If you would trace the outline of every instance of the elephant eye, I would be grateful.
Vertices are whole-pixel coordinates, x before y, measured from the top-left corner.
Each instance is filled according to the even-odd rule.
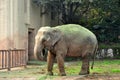
[[[42,44],[43,43],[46,41],[44,37],[42,40]]]

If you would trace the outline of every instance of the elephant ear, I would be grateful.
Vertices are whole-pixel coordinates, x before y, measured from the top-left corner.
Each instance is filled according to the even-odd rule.
[[[53,28],[51,33],[52,35],[51,36],[52,42],[52,46],[55,45],[56,42],[59,41],[62,35],[61,36],[61,31],[57,29]]]

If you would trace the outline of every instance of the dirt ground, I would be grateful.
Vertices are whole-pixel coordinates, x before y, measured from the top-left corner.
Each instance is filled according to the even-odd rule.
[[[49,78],[43,80],[46,80],[120,80],[120,74],[104,75],[93,74],[95,75],[90,75],[84,76],[86,75],[76,76],[67,76],[59,77],[52,79]],[[0,78],[0,80],[42,80],[44,79],[29,78],[25,77],[26,78]]]
[[[120,74],[115,74],[113,75],[93,75],[83,76],[85,75],[81,76],[65,76],[65,77],[53,79],[56,80],[120,80]]]

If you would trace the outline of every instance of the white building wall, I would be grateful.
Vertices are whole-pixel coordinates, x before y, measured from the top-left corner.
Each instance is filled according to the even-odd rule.
[[[25,0],[6,0],[0,0],[0,42],[1,46],[0,44],[0,49],[4,49],[17,48],[17,49],[20,48],[27,48],[27,44],[28,32],[28,28],[31,28],[40,27],[40,11],[38,10],[41,10],[31,5],[30,0],[27,0],[25,1],[29,1],[27,2],[27,6],[26,13],[24,9],[25,9],[24,5]],[[33,9],[31,8],[33,7]],[[21,42],[23,43],[20,43]]]
[[[9,48],[9,41],[10,39],[8,38],[8,35],[9,35],[9,30],[10,28],[8,27],[9,26],[9,20],[8,19],[9,19],[9,17],[7,11],[8,11],[8,7],[10,6],[8,4],[9,4],[9,0],[0,0],[0,49],[6,49],[6,48]],[[8,28],[9,28],[9,29]]]
[[[49,26],[53,23],[50,22],[52,22],[50,18],[51,18],[50,15],[52,14],[48,13],[46,14],[42,14],[40,13],[44,12],[44,7],[42,7],[38,6],[33,3],[32,4],[32,0],[0,0],[0,50],[9,49],[26,49],[28,55],[28,52],[32,52],[29,54],[33,54],[34,42],[34,38],[38,30],[41,26]]]
[[[0,44],[0,49],[15,49],[13,48],[19,49],[23,49],[27,47],[25,45],[27,37],[26,37],[25,33],[26,35],[26,30],[24,22],[25,22],[24,15],[24,0],[0,0],[0,8],[2,8],[2,10],[0,10],[0,18],[1,16],[0,21],[0,42],[1,46]]]
[[[32,49],[31,52],[33,51],[34,43],[34,36],[35,36],[38,29],[42,26],[49,26],[51,22],[50,15],[50,13],[46,14],[42,14],[41,16],[42,11],[44,11],[44,8],[39,7],[31,2],[33,0],[0,0],[0,50],[9,49],[25,49],[27,50],[27,54],[28,54],[29,44],[31,45],[29,46],[33,46],[29,48]],[[27,42],[30,41],[28,40],[29,34],[29,30],[31,31],[32,29],[32,38],[29,38],[33,40],[30,40],[31,42]]]

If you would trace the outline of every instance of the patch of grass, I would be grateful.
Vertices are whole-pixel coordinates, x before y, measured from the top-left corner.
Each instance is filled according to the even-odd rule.
[[[44,75],[42,76],[40,76],[36,79],[39,80],[47,80],[45,79],[54,80],[52,79],[56,78],[56,76],[52,76]]]
[[[46,63],[43,64],[45,65],[42,65],[40,64],[44,62],[39,62],[39,65],[34,64],[36,65],[27,65],[27,68],[23,69],[25,68],[18,68],[17,70],[7,71],[0,71],[0,77],[9,77],[7,78],[16,77],[38,77],[44,75],[46,71]],[[37,61],[37,63],[38,63],[38,62]]]
[[[100,74],[107,74],[105,73],[110,74],[120,73],[120,60],[101,60],[99,61],[95,61],[94,68],[95,69],[90,69],[90,73],[93,74],[95,73]],[[69,75],[78,75],[79,71],[80,73],[81,67],[81,61],[76,61],[78,62],[69,62],[69,64],[65,64],[65,70],[68,76]],[[58,67],[56,67],[58,66],[54,67],[54,72],[57,73],[58,73]],[[90,65],[91,67],[91,64]]]
[[[42,75],[44,76],[39,76],[41,77],[37,79],[39,80],[46,80],[47,79],[47,75]]]
[[[107,73],[112,74],[116,73],[120,73],[120,60],[105,60],[101,61],[96,61],[94,67],[94,69],[90,71],[93,73],[101,73],[102,74]]]
[[[72,66],[68,68],[67,66],[65,69],[67,74],[71,75],[75,75],[79,73],[80,69],[80,66]]]
[[[120,69],[113,69],[112,68],[111,73],[120,73]]]
[[[46,65],[46,63],[47,62],[43,61],[31,60],[33,61],[28,61],[27,64],[30,65]]]
[[[47,70],[47,66],[46,64],[48,63],[44,62],[39,62],[41,61],[37,62],[33,62],[35,61],[31,62],[32,63],[37,63],[37,66],[36,64],[32,65],[31,64],[27,66],[27,68],[26,69],[22,69],[10,71],[0,71],[0,77],[6,77],[10,78],[15,77],[29,77],[27,78],[32,77],[36,77],[37,79],[38,80],[43,80],[48,79],[52,80],[54,78],[58,77],[59,72],[57,64],[55,63],[53,70],[54,76],[47,76],[46,74]],[[90,73],[93,74],[120,74],[120,60],[102,60],[100,61],[95,61],[94,68],[95,69],[90,69]],[[81,61],[76,61],[72,62],[65,62],[65,70],[68,76],[73,75],[78,75],[79,71],[80,73],[81,65]]]

